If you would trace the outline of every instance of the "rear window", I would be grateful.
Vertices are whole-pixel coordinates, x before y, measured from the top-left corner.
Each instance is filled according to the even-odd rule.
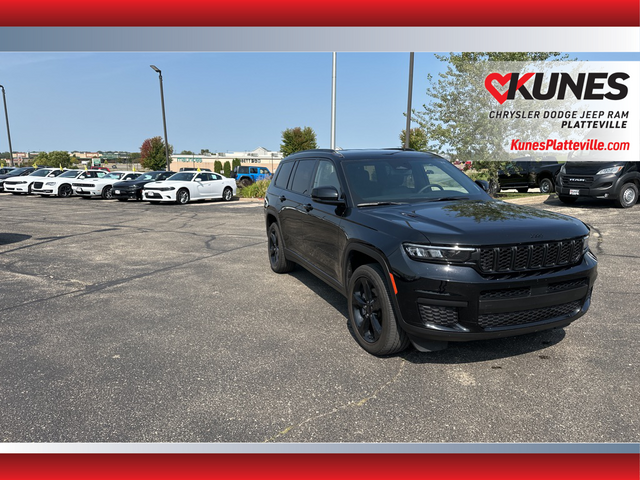
[[[288,180],[290,176],[294,163],[295,162],[289,162],[281,164],[278,168],[275,182],[276,187],[285,189],[287,186]]]
[[[291,190],[304,195],[308,194],[312,176],[315,170],[316,162],[315,160],[302,160],[298,162],[292,183]]]

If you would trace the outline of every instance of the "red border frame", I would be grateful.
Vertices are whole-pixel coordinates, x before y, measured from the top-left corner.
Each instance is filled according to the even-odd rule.
[[[392,4],[385,0],[274,0],[270,2],[262,0],[245,0],[241,2],[219,2],[208,0],[98,0],[89,3],[84,0],[33,0],[29,2],[22,0],[4,0],[1,9],[0,26],[278,26],[467,26],[547,26],[640,27],[640,2],[636,0],[619,0],[609,3],[593,0],[538,0],[534,2],[483,2],[476,0],[459,0],[455,3],[439,1],[411,0]]]

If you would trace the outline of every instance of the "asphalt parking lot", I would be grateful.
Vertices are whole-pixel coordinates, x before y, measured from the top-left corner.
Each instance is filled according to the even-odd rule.
[[[185,206],[0,194],[0,442],[636,442],[640,436],[640,382],[639,263],[640,205],[626,210],[595,202],[584,202],[568,208],[553,198],[535,197],[524,200],[535,207],[571,214],[591,224],[598,236],[591,245],[599,260],[599,275],[589,313],[567,328],[514,338],[452,345],[442,352],[422,353],[413,350],[379,359],[363,351],[348,333],[346,299],[302,269],[280,276],[269,269],[261,204],[241,201],[192,203]]]

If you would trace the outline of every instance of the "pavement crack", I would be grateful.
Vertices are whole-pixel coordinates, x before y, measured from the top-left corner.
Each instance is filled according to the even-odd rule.
[[[292,430],[297,429],[308,423],[330,416],[338,412],[353,408],[358,408],[364,406],[371,400],[375,398],[384,390],[395,383],[396,383],[403,373],[407,362],[405,359],[401,359],[400,367],[394,376],[371,393],[360,400],[355,401],[351,401],[345,404],[335,407],[329,411],[312,416],[296,424],[289,425],[284,429],[264,441],[263,443],[269,443],[290,433]]]

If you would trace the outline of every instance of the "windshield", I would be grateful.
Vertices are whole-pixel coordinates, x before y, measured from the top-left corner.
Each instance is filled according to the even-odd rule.
[[[414,203],[443,200],[470,199],[477,199],[486,198],[483,190],[464,174],[447,162],[427,157],[420,158],[386,159],[347,161],[343,162],[344,171],[352,193],[355,204],[361,206],[389,203]]]
[[[29,170],[29,167],[21,167],[23,168],[18,168],[8,173],[9,176],[19,176]]]
[[[193,178],[197,173],[198,172],[180,172],[175,174],[168,178],[167,177],[167,181],[191,181]]]
[[[48,170],[40,169],[42,170],[38,170],[30,174],[30,176],[37,177],[44,177],[48,175],[52,172],[52,170]]]

